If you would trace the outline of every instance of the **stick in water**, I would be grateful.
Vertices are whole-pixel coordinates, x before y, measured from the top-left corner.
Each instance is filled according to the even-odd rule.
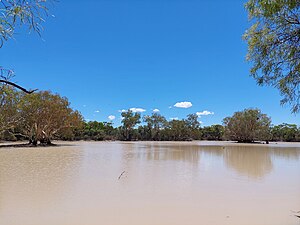
[[[126,171],[123,171],[118,178],[119,181],[120,179],[125,172]]]
[[[300,215],[295,215],[300,213],[300,211],[296,212],[297,211],[293,211],[291,212],[295,214],[293,215],[299,218],[300,218]]]

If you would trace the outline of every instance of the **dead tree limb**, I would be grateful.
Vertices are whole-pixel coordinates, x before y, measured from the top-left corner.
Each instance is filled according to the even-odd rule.
[[[28,90],[18,85],[17,84],[6,80],[0,79],[0,83],[4,83],[12,86],[18,89],[19,89],[24,92],[28,94],[30,94],[38,90],[39,89],[29,90]]]

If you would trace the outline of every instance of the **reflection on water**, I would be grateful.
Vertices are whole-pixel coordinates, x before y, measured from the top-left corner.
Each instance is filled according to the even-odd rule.
[[[186,147],[188,146],[179,146],[181,145],[171,147],[167,146],[151,144],[151,145],[147,146],[145,150],[146,150],[147,159],[150,160],[170,160],[183,161],[187,161],[193,163],[199,163],[200,157],[199,146],[193,146],[193,145]]]
[[[216,146],[189,144],[186,145],[182,144],[177,145],[166,143],[151,143],[144,146],[136,145],[135,148],[139,149],[143,148],[146,149],[147,159],[150,160],[169,160],[184,161],[194,163],[200,163],[201,154],[209,155],[222,158],[228,168],[233,169],[240,174],[252,178],[261,178],[270,173],[273,168],[273,164],[272,159],[281,158],[288,160],[300,160],[300,148],[290,147],[283,149],[284,148],[269,147],[256,145],[254,146],[249,145],[223,146]]]
[[[118,142],[112,143],[80,142],[75,145],[49,148],[0,149],[0,225],[101,225],[158,225],[207,224],[260,225],[265,224],[280,225],[299,224],[297,218],[291,216],[291,210],[300,211],[300,149],[296,144],[286,145],[242,145],[214,142],[146,142],[126,143]],[[126,171],[119,181],[118,178],[122,171]]]
[[[287,148],[283,149],[285,150],[278,148],[270,148],[270,150],[274,156],[275,157],[282,158],[290,160],[298,160],[298,162],[300,158],[299,149],[300,148],[296,148],[291,147]]]
[[[243,175],[247,176],[251,178],[262,178],[273,170],[272,157],[273,152],[266,148],[241,147],[225,147],[223,155],[224,159],[227,166],[235,170],[239,173]]]

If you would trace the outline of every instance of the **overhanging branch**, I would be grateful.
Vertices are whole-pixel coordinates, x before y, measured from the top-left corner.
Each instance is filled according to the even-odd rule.
[[[28,94],[30,94],[38,90],[39,89],[29,90],[28,90],[18,85],[17,84],[6,80],[0,79],[0,83],[4,83],[12,86],[18,89],[19,89],[24,92]]]

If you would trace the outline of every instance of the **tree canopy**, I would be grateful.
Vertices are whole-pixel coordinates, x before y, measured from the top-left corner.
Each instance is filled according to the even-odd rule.
[[[271,131],[272,135],[272,139],[275,141],[288,141],[286,142],[295,141],[299,141],[300,139],[300,133],[298,128],[297,125],[293,124],[282,123],[284,124],[277,125],[272,127]]]
[[[83,123],[83,119],[80,113],[70,107],[70,103],[67,98],[62,97],[57,94],[53,94],[48,91],[39,92],[28,95],[16,90],[10,86],[4,85],[0,87],[0,137],[5,133],[9,133],[13,136],[20,136],[23,138],[28,139],[31,144],[35,145],[39,142],[43,144],[50,144],[52,139],[55,138],[71,137],[74,132],[74,129],[81,129]]]
[[[161,129],[164,128],[167,122],[166,118],[158,113],[154,113],[150,116],[146,116],[145,115],[144,120],[147,124],[147,127],[149,131],[150,134],[149,135],[151,139],[156,141],[161,140]]]
[[[5,132],[9,131],[15,127],[17,123],[21,123],[22,122],[19,116],[18,115],[18,106],[20,99],[20,93],[15,91],[12,86],[3,85],[1,86],[0,87],[0,135],[4,133]]]
[[[293,113],[300,111],[300,91],[299,87],[300,83],[300,0],[250,0],[245,4],[249,14],[249,17],[253,22],[252,26],[245,32],[244,37],[248,44],[248,49],[247,60],[252,63],[251,74],[256,80],[259,85],[269,85],[278,88],[283,98],[280,104],[290,104]]]
[[[262,113],[259,109],[245,109],[245,110],[234,113],[232,117],[226,117],[223,121],[225,128],[225,135],[229,140],[248,143],[256,141],[270,140],[270,131],[271,119],[267,115]]]
[[[121,113],[122,118],[122,122],[123,126],[120,128],[121,130],[122,135],[124,140],[128,141],[132,140],[133,130],[133,129],[137,124],[141,123],[140,118],[141,120],[141,116],[140,113],[135,113],[130,110],[129,110]]]
[[[62,97],[57,94],[53,94],[48,91],[41,91],[43,92],[34,93],[30,95],[24,95],[21,100],[19,104],[19,110],[20,117],[24,120],[21,129],[24,135],[29,138],[30,142],[35,144],[39,141],[47,144],[51,143],[51,139],[55,137],[58,133],[62,131],[66,132],[66,130],[75,128],[80,126],[83,120],[81,115],[78,111],[74,111],[70,106],[70,103],[67,98]]]

